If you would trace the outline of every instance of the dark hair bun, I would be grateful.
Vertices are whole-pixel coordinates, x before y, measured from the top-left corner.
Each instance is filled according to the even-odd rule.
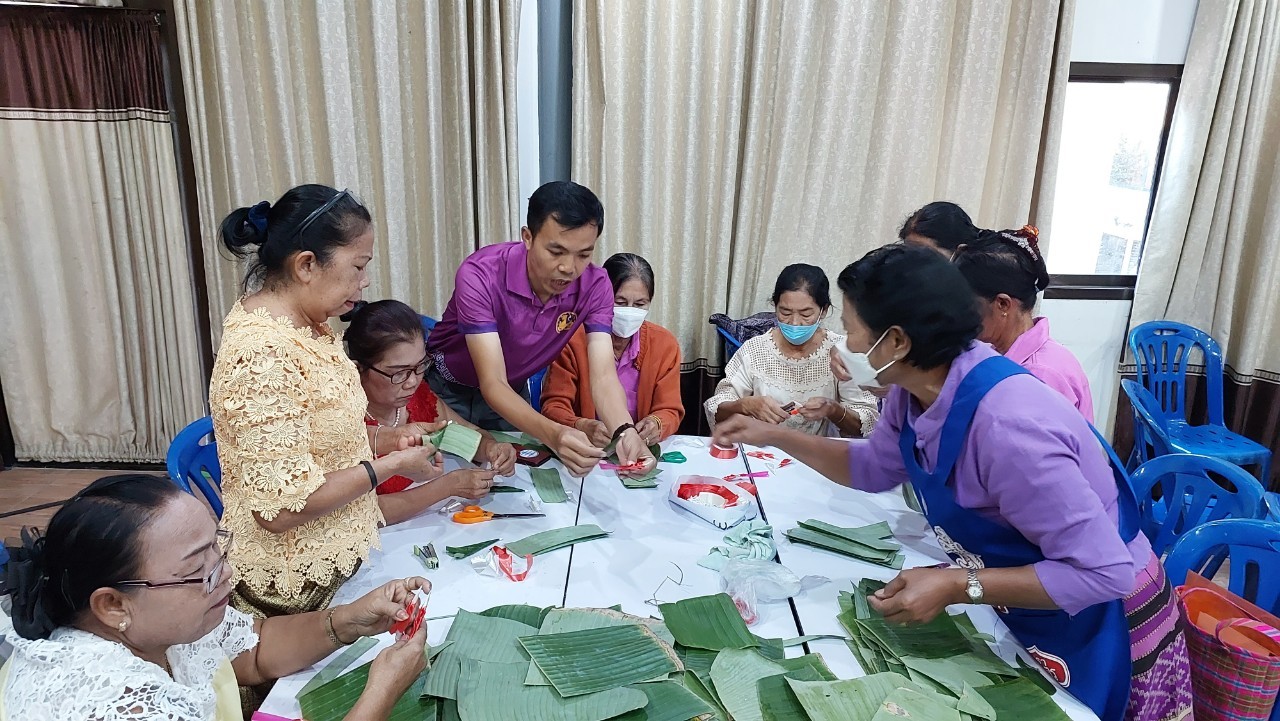
[[[359,300],[354,303],[351,310],[341,315],[339,318],[342,322],[350,323],[365,307],[369,305],[369,301]]]
[[[224,245],[237,257],[245,257],[253,253],[267,241],[266,211],[261,208],[265,203],[269,209],[269,203],[264,202],[251,207],[244,207],[234,210],[225,217],[220,226],[220,236]]]

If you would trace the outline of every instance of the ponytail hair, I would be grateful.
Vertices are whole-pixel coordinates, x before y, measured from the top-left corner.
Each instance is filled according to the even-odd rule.
[[[1050,286],[1050,276],[1038,243],[1038,229],[1029,224],[1017,230],[982,231],[975,242],[959,250],[953,260],[976,294],[990,302],[1003,293],[1017,300],[1025,310],[1033,309],[1038,295]]]

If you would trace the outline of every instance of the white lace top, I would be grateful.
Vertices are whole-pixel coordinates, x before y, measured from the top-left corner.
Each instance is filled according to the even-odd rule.
[[[771,331],[750,339],[743,344],[726,365],[725,378],[720,381],[713,396],[706,401],[705,408],[710,423],[714,427],[716,412],[721,404],[750,396],[769,396],[782,405],[792,402],[800,406],[812,398],[821,397],[836,401],[861,420],[863,437],[869,435],[879,417],[878,405],[875,397],[852,382],[838,383],[831,371],[829,358],[831,346],[845,341],[844,337],[824,329],[825,337],[816,351],[805,358],[793,359],[782,355]],[[816,435],[840,435],[829,421],[809,421],[797,414],[783,422],[781,426]]]
[[[213,678],[221,665],[258,644],[252,618],[227,606],[223,624],[193,643],[171,647],[166,654],[174,676],[170,677],[162,668],[131,653],[124,645],[74,628],[60,627],[46,640],[28,640],[16,635],[8,618],[0,614],[0,631],[15,648],[7,667],[7,679],[2,691],[0,707],[7,719],[74,721],[213,721],[217,707]]]

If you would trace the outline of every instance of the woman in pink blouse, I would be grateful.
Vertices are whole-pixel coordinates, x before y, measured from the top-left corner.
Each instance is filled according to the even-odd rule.
[[[1095,419],[1088,379],[1080,363],[1068,349],[1050,337],[1049,319],[1033,315],[1037,295],[1048,287],[1050,279],[1038,242],[1038,229],[1028,225],[1019,230],[982,231],[974,242],[961,247],[952,260],[978,296],[983,319],[980,340],[989,343],[1001,354],[1021,365],[1046,384],[1066,397],[1091,424]]]

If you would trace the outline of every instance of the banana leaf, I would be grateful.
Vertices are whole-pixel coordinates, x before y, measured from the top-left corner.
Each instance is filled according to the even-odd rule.
[[[639,625],[623,625],[554,634],[527,636],[518,639],[526,652],[560,695],[565,698],[608,690],[653,679],[683,669],[674,651],[660,642],[653,632]]]
[[[537,533],[506,545],[508,551],[518,556],[533,555],[538,555],[563,548],[574,544],[606,537],[608,533],[595,524],[582,524],[574,526],[549,530]]]
[[[639,477],[623,476],[617,476],[625,489],[649,489],[658,487],[657,476],[662,472],[655,468],[644,475]]]
[[[974,687],[991,685],[990,679],[968,665],[946,658],[920,658],[905,656],[899,659],[908,669],[919,673],[936,683],[953,696],[960,696],[966,686]]]
[[[634,616],[610,609],[570,608],[572,609],[553,609],[547,614],[538,631],[539,635],[546,635],[625,625],[639,625],[649,628],[660,641],[664,644],[664,648],[674,654],[674,639],[667,628],[660,621]],[[529,671],[524,682],[529,685],[550,685],[550,681],[541,671],[536,664],[530,664]]]
[[[457,701],[452,699],[438,699],[438,710],[437,715],[438,721],[462,721],[458,712]]]
[[[718,651],[714,650],[691,648],[676,644],[675,649],[686,670],[697,675],[704,684],[710,684],[710,670]]]
[[[715,692],[734,721],[763,721],[761,706],[757,685],[759,680],[766,677],[784,675],[786,671],[782,666],[761,656],[757,651],[748,649],[724,649],[718,654],[711,670],[711,677]]]
[[[998,721],[1016,721],[1020,719],[1035,719],[1039,721],[1066,721],[1069,717],[1052,699],[1032,682],[1024,678],[1019,678],[1014,680],[974,689],[977,694],[987,701],[994,710]]]
[[[764,677],[757,681],[757,694],[759,698],[762,721],[809,721],[809,717],[805,712],[787,682],[788,678],[807,681],[817,681],[828,680],[819,677],[818,673],[811,668],[805,667],[779,675]]]
[[[901,569],[904,561],[904,556],[899,552],[883,551],[871,548],[838,536],[834,536],[803,527],[786,530],[785,535],[793,542],[820,548],[871,563],[894,569]]]
[[[341,653],[332,661],[318,671],[295,696],[299,697],[337,677],[345,671],[371,648],[377,644],[376,638],[368,637],[361,637]]]
[[[457,547],[449,546],[445,547],[446,554],[455,559],[465,559],[478,552],[489,548],[500,540],[496,538],[486,541]]]
[[[511,433],[500,431],[489,431],[496,442],[509,444],[513,445],[525,443],[522,434],[516,433]]]
[[[339,676],[298,697],[303,717],[310,721],[343,721],[359,699],[367,683],[371,663],[367,663],[345,674]],[[388,721],[413,721],[434,720],[437,716],[435,699],[419,700],[426,678],[421,675],[397,701],[392,708]]]
[[[960,713],[953,707],[941,703],[936,695],[929,695],[910,688],[896,688],[881,703],[880,707],[872,718],[872,721],[899,721],[903,718],[918,719],[928,719],[932,721],[961,721]]]
[[[489,493],[520,493],[525,492],[525,489],[513,486],[501,484],[495,484],[489,488]]]
[[[533,626],[504,618],[483,616],[459,609],[446,636],[446,641],[453,642],[437,656],[427,674],[426,683],[422,690],[423,695],[456,700],[464,661],[471,659],[499,663],[514,663],[527,664],[527,657],[519,642],[518,638],[537,632]]]
[[[820,654],[811,653],[793,658],[784,658],[776,661],[788,674],[804,672],[806,676],[810,673],[817,677],[814,680],[825,680],[832,681],[837,680],[836,675],[829,668]]]
[[[901,550],[901,544],[890,540],[893,536],[888,523],[883,521],[866,526],[849,528],[836,526],[816,519],[811,519],[799,522],[799,526],[829,535],[840,537],[875,550],[894,552]]]
[[[457,423],[450,423],[442,429],[432,434],[423,436],[423,441],[429,443],[442,452],[451,454],[468,461],[474,460],[481,444],[483,437],[479,431]]]
[[[554,610],[554,607],[539,608],[535,606],[520,604],[496,606],[481,612],[477,615],[489,618],[502,618],[522,623],[536,628],[540,627],[547,615]]]
[[[985,721],[997,721],[997,713],[987,700],[981,696],[973,686],[965,684],[957,701],[957,710],[970,716]]]
[[[629,688],[617,688],[612,691],[580,695],[572,698],[562,698],[550,687],[524,686],[525,664],[488,662],[467,659],[458,690],[458,709],[460,717],[469,721],[542,721],[549,718],[564,721],[603,721],[645,706],[649,699],[643,692]]]
[[[892,673],[879,673],[849,680],[810,682],[787,678],[787,683],[806,712],[811,719],[843,719],[866,721],[874,717],[886,697],[899,687],[914,688],[914,684],[904,676]]]
[[[757,635],[755,637],[758,644],[756,647],[757,652],[768,660],[775,661],[780,661],[786,658],[786,649],[785,642],[781,639],[764,638]]]
[[[645,693],[648,700],[644,708],[629,712],[617,717],[617,721],[684,721],[716,712],[713,706],[679,683],[671,681],[661,682],[640,684],[628,687]]]
[[[709,721],[730,721],[729,715],[717,697],[709,689],[709,675],[704,679],[687,669],[683,674],[674,674],[674,681],[680,684],[700,698],[706,703],[714,708],[714,713]]]
[[[943,613],[926,623],[908,626],[893,624],[881,618],[856,619],[856,624],[898,658],[909,656],[932,659],[953,657],[970,651],[972,647],[947,614]]]
[[[725,593],[696,597],[659,606],[667,626],[679,644],[691,648],[718,650],[729,648],[740,649],[758,646],[760,642],[748,629],[732,600]]]
[[[530,470],[530,475],[536,490],[541,500],[546,503],[562,503],[569,499],[564,487],[562,478],[558,470],[551,468],[535,468]]]
[[[1017,670],[1018,675],[1030,681],[1047,694],[1052,695],[1056,693],[1057,688],[1054,683],[1047,678],[1043,671],[1039,666],[1028,664],[1018,655],[1017,660],[1018,665]]]

